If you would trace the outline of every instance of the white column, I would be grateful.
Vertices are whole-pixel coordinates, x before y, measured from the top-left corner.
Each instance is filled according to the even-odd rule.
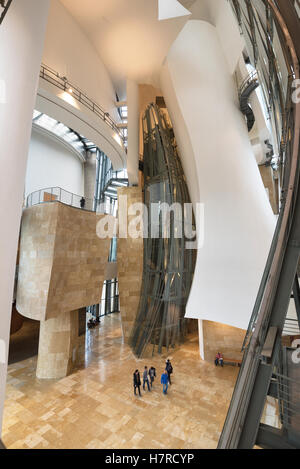
[[[139,90],[138,85],[135,81],[127,80],[127,94],[128,116],[128,142],[127,165],[128,177],[130,185],[138,185],[138,176],[139,168],[138,170],[139,160]]]
[[[200,202],[204,204],[204,218],[203,222],[204,238],[203,246],[198,252],[194,279],[187,307],[187,317],[219,322],[243,329],[247,327],[263,272],[273,233],[275,221],[259,172],[251,146],[244,117],[239,110],[236,87],[225,54],[215,27],[205,21],[191,20],[185,26],[172,46],[167,58],[162,75],[162,90],[173,122],[188,183],[192,195],[193,203]]]
[[[204,343],[203,326],[203,320],[199,318],[198,323],[199,343],[199,351],[201,359],[203,360],[205,359],[204,350]]]
[[[86,199],[85,208],[89,210],[93,210],[94,198],[95,194],[96,172],[97,165],[96,154],[95,152],[87,152],[87,159],[84,165],[84,196]]]
[[[0,211],[0,310],[0,429],[2,426],[2,418],[5,389],[10,324],[17,248],[24,188],[26,164],[30,138],[32,117],[35,101],[49,4],[49,0],[13,1],[0,28],[0,162],[1,166],[0,177],[0,198],[1,202]]]

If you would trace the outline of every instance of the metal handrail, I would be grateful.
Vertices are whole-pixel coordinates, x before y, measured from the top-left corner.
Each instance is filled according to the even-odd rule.
[[[40,71],[40,77],[48,82],[53,85],[56,86],[62,90],[70,93],[70,95],[99,117],[111,128],[117,133],[121,140],[124,146],[125,139],[116,122],[112,118],[109,113],[103,110],[100,105],[95,102],[90,98],[79,87],[75,85],[65,77],[63,77],[57,72],[48,66],[42,63]]]
[[[239,97],[241,97],[242,96],[244,92],[251,83],[255,81],[256,82],[258,82],[259,78],[258,71],[255,70],[253,71],[247,75],[248,76],[244,79],[239,88]]]
[[[77,208],[81,208],[88,211],[94,211],[94,200],[65,190],[60,187],[49,187],[51,188],[46,188],[35,191],[29,194],[26,199],[26,208],[36,205],[52,202],[60,202],[67,205]],[[80,201],[82,198],[86,201],[84,207],[80,207]],[[44,194],[50,195],[49,200],[45,200]]]

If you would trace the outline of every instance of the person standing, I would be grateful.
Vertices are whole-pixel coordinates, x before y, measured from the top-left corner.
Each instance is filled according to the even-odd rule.
[[[84,209],[85,207],[85,199],[83,196],[80,200],[80,205],[81,209]]]
[[[140,374],[137,368],[133,374],[133,379],[134,393],[136,396],[136,389],[138,389],[139,395],[140,397],[141,395],[140,389],[141,383]]]
[[[152,365],[149,370],[149,374],[151,387],[151,389],[154,381],[155,376],[156,378],[156,371],[154,367]]]
[[[161,376],[161,383],[163,386],[163,393],[166,394],[167,394],[168,384],[168,374],[166,370],[165,370]]]
[[[145,385],[147,382],[148,391],[150,391],[150,388],[148,376],[148,371],[147,366],[145,366],[143,374],[143,390],[145,390]]]
[[[166,364],[166,369],[168,377],[169,384],[171,385],[171,375],[173,372],[173,368],[171,363],[169,359],[167,359]]]

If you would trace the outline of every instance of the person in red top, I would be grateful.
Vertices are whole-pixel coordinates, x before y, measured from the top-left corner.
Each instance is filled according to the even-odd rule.
[[[215,360],[215,364],[216,366],[221,365],[223,368],[223,357],[221,353],[219,351],[216,355]]]

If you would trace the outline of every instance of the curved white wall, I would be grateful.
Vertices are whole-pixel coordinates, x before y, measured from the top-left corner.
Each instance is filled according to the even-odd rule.
[[[4,90],[0,97],[0,160],[1,164],[0,181],[1,216],[0,269],[0,415],[0,435],[2,424],[2,415],[5,389],[9,336],[17,250],[22,209],[23,193],[28,150],[36,92],[49,4],[49,0],[27,0],[25,1],[13,1],[5,18],[0,27],[0,87]]]
[[[43,57],[43,62],[67,78],[82,89],[89,97],[97,102],[105,111],[109,112],[115,120],[119,120],[119,115],[114,103],[116,99],[115,92],[111,79],[100,57],[93,46],[72,17],[64,7],[59,0],[51,0]],[[84,1],[82,7],[84,15]]]
[[[181,155],[193,200],[204,203],[204,244],[198,252],[195,275],[186,313],[187,317],[210,320],[241,328],[246,328],[251,314],[268,253],[275,225],[275,220],[259,172],[252,150],[245,121],[238,108],[238,102],[230,65],[226,58],[215,27],[205,21],[191,20],[186,25],[169,52],[161,77],[161,86],[173,121]],[[190,175],[195,171],[197,175],[199,190],[195,185]],[[182,120],[185,124],[185,130],[181,131]],[[189,151],[190,145],[194,151]]]
[[[84,195],[84,187],[83,164],[75,153],[70,150],[63,144],[44,134],[39,131],[33,129],[30,143],[25,184],[25,196],[35,191],[46,188],[55,187],[59,187],[75,194]]]

